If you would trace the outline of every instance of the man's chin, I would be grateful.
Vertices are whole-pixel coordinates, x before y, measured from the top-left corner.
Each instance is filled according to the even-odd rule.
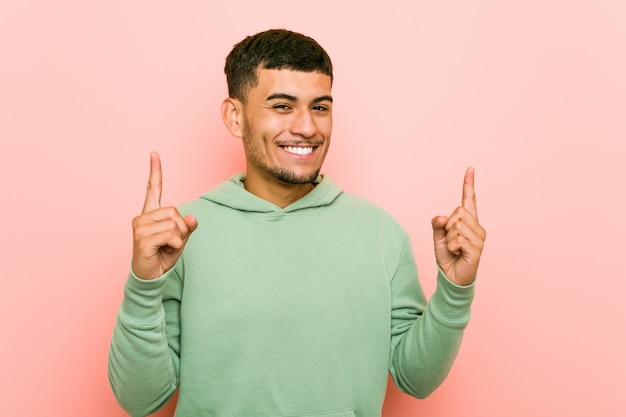
[[[300,185],[313,183],[317,178],[319,174],[319,169],[313,172],[302,174],[297,174],[293,172],[289,171],[284,171],[282,170],[274,173],[275,178],[284,183],[294,185]]]

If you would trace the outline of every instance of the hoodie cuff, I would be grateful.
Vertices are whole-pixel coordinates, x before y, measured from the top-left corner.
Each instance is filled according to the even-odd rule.
[[[124,293],[124,299],[122,304],[121,313],[126,319],[139,323],[149,324],[159,320],[163,316],[162,299],[165,284],[172,270],[168,271],[159,277],[151,280],[141,279],[134,274],[131,267],[125,286]]]
[[[438,271],[437,280],[437,288],[429,303],[432,310],[443,320],[451,324],[466,326],[471,316],[471,304],[474,298],[475,284],[476,280],[467,286],[461,286],[454,283],[448,278],[437,264]]]

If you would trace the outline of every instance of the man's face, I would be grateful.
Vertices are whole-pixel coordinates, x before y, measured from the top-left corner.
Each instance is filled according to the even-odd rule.
[[[243,114],[243,142],[246,155],[247,179],[266,184],[278,182],[289,184],[306,184],[314,181],[320,170],[329,146],[332,128],[332,112],[331,81],[329,76],[316,72],[304,72],[288,70],[276,70],[260,69],[258,76],[258,84],[249,91]]]

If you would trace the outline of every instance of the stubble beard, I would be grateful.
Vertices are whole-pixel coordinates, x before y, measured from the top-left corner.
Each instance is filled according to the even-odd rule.
[[[288,169],[269,165],[264,161],[262,150],[252,144],[253,142],[252,138],[254,134],[247,120],[244,121],[243,139],[247,152],[247,156],[252,164],[276,179],[287,184],[306,184],[313,183],[317,178],[321,169],[319,168],[307,174],[298,175],[294,172]]]

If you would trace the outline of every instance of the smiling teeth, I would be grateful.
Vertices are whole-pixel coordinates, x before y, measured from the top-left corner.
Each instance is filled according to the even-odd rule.
[[[288,152],[300,155],[307,155],[313,152],[313,147],[299,147],[287,146],[283,148]]]

